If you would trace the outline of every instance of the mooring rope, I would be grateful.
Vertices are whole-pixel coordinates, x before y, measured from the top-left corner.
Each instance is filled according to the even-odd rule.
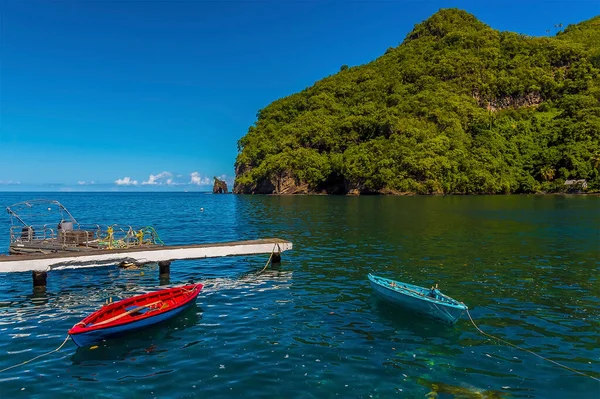
[[[261,271],[256,274],[259,275],[267,268],[270,263],[273,256],[275,252],[275,248],[279,248],[279,244],[276,244],[273,248],[273,249],[267,261],[267,262]]]
[[[518,349],[527,352],[536,356],[537,357],[552,363],[558,366],[575,373],[583,376],[588,377],[597,381],[600,381],[600,378],[595,377],[584,373],[569,367],[558,362],[544,357],[532,351],[518,346],[507,341],[494,336],[483,331],[477,326],[470,314],[470,313],[467,307],[466,311],[468,315],[470,320],[475,328],[482,334],[491,338]]]
[[[31,359],[25,361],[19,364],[8,367],[4,369],[0,370],[0,373],[26,364],[42,357],[58,351],[64,346],[70,337],[68,334],[67,336],[61,345],[57,348],[53,350],[43,354],[37,356]]]

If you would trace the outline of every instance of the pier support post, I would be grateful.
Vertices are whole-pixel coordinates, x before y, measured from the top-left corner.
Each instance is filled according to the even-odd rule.
[[[171,262],[169,261],[160,261],[158,262],[159,268],[159,274],[161,277],[166,276],[168,277],[170,273],[170,266]]]
[[[32,273],[33,283],[34,289],[45,289],[47,282],[47,272],[43,271],[37,271],[33,270]]]
[[[159,284],[162,285],[168,285],[170,282],[170,261],[160,261],[158,262],[159,268]]]
[[[280,263],[281,261],[281,252],[274,252],[272,255],[272,263]]]

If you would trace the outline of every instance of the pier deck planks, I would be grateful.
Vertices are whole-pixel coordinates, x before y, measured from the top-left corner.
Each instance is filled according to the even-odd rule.
[[[123,249],[101,249],[93,251],[71,252],[61,252],[46,254],[16,255],[8,255],[0,256],[0,272],[46,271],[87,267],[97,267],[115,265],[121,262],[132,262],[137,264],[152,263],[163,261],[209,258],[213,257],[261,254],[275,252],[282,252],[292,249],[292,243],[282,239],[270,238],[266,239],[242,241],[170,246],[145,246]]]

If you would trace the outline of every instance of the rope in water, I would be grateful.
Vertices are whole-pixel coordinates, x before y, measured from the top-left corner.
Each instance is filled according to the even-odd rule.
[[[257,273],[257,275],[261,274],[268,266],[270,263],[274,253],[275,253],[275,249],[276,247],[279,248],[279,244],[276,244],[273,249],[267,261],[267,262],[261,271]]]
[[[42,357],[58,351],[64,346],[70,337],[68,334],[67,336],[61,345],[57,348],[53,350],[43,354],[37,356],[33,358],[16,365],[11,366],[4,369],[0,370],[0,373],[26,364],[38,359]]]
[[[518,349],[527,352],[536,356],[537,357],[550,362],[558,366],[575,373],[583,376],[588,377],[597,381],[600,381],[600,378],[595,377],[584,373],[569,367],[553,360],[544,357],[530,350],[523,348],[504,340],[487,333],[481,330],[475,323],[469,312],[468,307],[466,310],[470,320],[475,328],[482,334],[491,338]]]

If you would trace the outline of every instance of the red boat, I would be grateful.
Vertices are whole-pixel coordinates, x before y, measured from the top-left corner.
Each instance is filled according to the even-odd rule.
[[[201,283],[166,289],[133,297],[109,304],[96,311],[72,327],[68,333],[78,346],[88,346],[109,338],[150,326],[175,316],[194,304],[197,297],[203,286]]]

